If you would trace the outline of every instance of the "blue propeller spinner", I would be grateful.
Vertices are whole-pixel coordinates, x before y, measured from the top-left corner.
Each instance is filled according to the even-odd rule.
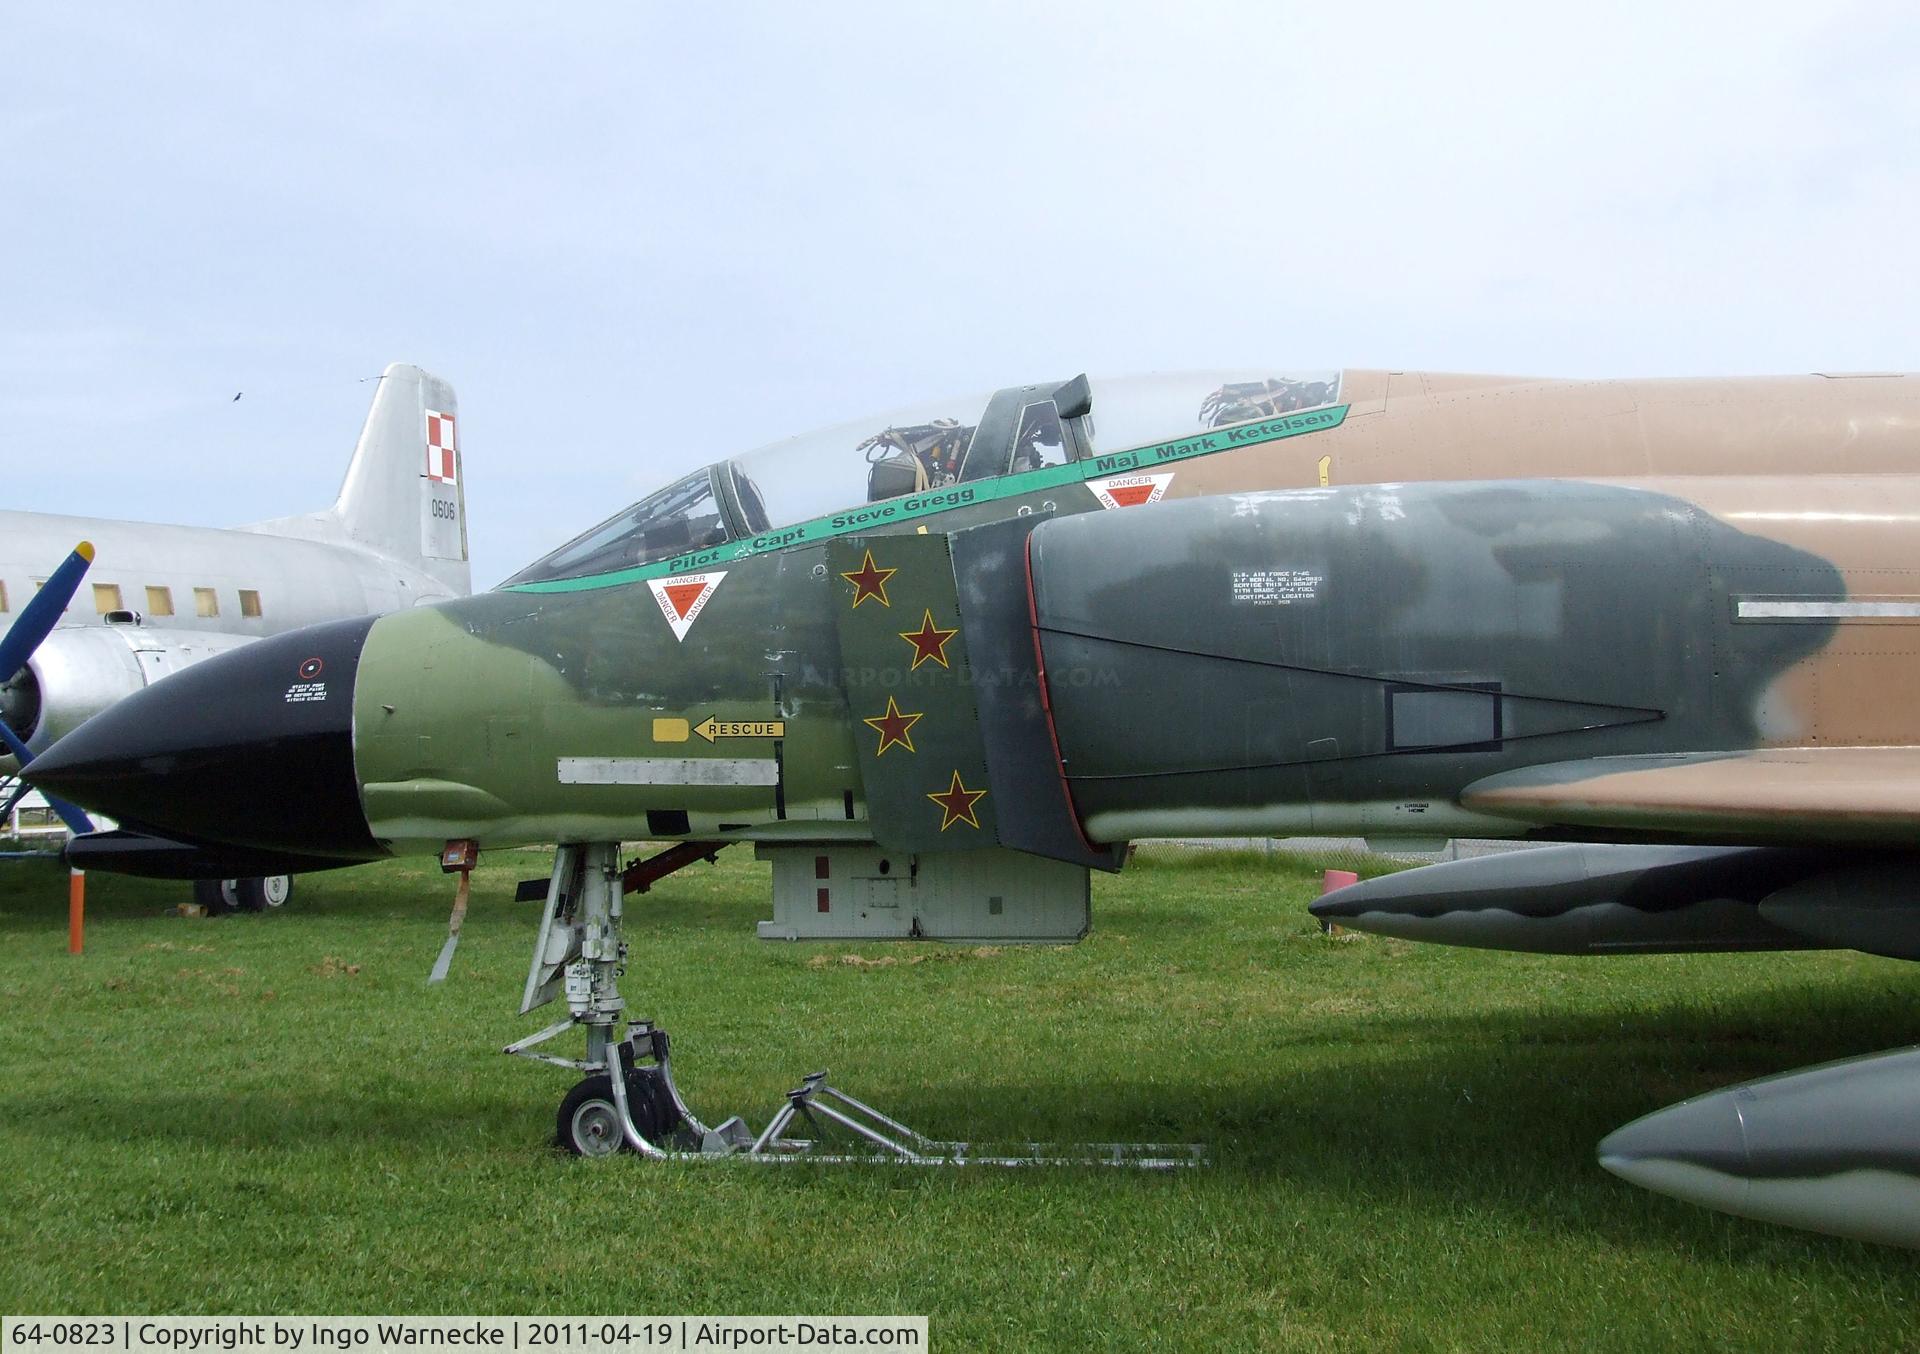
[[[94,558],[94,547],[84,540],[61,563],[27,603],[12,626],[0,638],[0,683],[13,679],[58,623]],[[48,803],[75,834],[91,833],[95,826],[78,807],[48,794]],[[33,760],[33,754],[4,721],[0,719],[0,741],[23,768]],[[24,784],[14,797],[25,789]]]

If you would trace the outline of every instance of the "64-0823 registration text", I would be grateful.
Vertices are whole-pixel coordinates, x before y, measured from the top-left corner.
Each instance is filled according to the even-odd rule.
[[[923,1351],[928,1348],[927,1319],[913,1316],[859,1317],[819,1316],[743,1317],[711,1316],[584,1317],[6,1317],[3,1344],[9,1353],[50,1354],[54,1351],[94,1350],[123,1354],[217,1354],[256,1350],[287,1354],[378,1354],[391,1350],[526,1351],[542,1354],[680,1354],[684,1351],[756,1351],[886,1349]]]

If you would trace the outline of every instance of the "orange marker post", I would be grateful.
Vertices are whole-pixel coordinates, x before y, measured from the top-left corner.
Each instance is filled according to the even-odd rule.
[[[77,956],[83,952],[84,936],[85,872],[77,868],[70,868],[69,887],[69,953]]]
[[[1332,869],[1326,869],[1323,874],[1322,895],[1359,882],[1359,877],[1356,872]],[[1343,934],[1343,928],[1330,921],[1322,920],[1320,924],[1324,934],[1335,936]]]

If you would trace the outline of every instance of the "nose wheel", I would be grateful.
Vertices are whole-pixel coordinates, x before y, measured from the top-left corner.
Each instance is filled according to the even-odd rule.
[[[603,1073],[588,1077],[575,1085],[561,1102],[556,1119],[556,1144],[573,1155],[596,1158],[634,1149],[626,1139],[609,1074]],[[683,1121],[658,1067],[629,1068],[626,1075],[626,1099],[637,1129],[649,1143],[672,1143]]]
[[[587,1157],[609,1156],[627,1146],[612,1095],[610,1077],[603,1075],[584,1080],[574,1087],[561,1103],[557,1116],[556,1143],[575,1155]]]

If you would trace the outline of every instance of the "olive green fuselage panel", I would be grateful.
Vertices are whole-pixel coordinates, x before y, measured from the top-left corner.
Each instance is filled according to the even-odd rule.
[[[967,638],[958,603],[948,536],[902,534],[838,539],[828,548],[829,570],[840,586],[834,608],[845,687],[858,732],[855,739],[870,828],[877,843],[898,850],[965,850],[998,842],[995,796],[989,793]]]

